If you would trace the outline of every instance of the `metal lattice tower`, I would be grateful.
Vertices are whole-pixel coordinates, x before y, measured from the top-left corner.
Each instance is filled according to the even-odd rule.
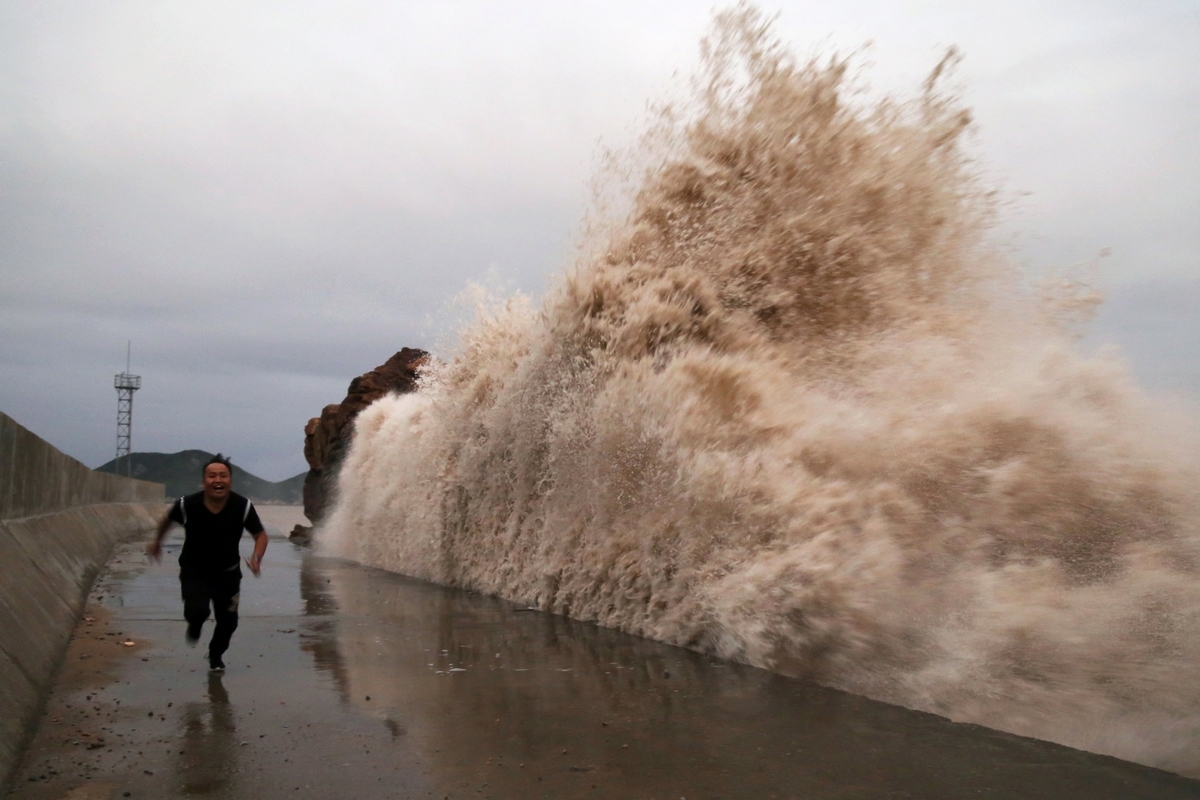
[[[127,344],[127,367],[125,371],[116,375],[114,379],[114,386],[118,394],[117,433],[116,446],[117,472],[120,472],[120,458],[125,457],[125,471],[127,476],[131,476],[131,461],[129,457],[131,453],[132,414],[133,395],[141,386],[141,376],[129,374],[129,367],[130,345]]]

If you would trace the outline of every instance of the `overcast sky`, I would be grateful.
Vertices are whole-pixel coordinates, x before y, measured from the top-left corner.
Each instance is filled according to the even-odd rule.
[[[406,345],[435,349],[445,336],[445,304],[474,280],[537,294],[569,259],[599,141],[619,147],[639,131],[646,104],[671,90],[673,73],[689,74],[714,6],[701,2],[220,2],[0,1],[0,410],[92,467],[114,456],[116,400],[111,376],[124,368],[126,340],[133,340],[133,370],[145,379],[135,401],[134,450],[169,452],[194,447],[233,454],[235,462],[273,481],[301,472],[304,422],[344,396],[348,381]],[[1119,343],[1147,387],[1200,398],[1200,2],[918,2],[763,2],[763,11],[780,14],[776,30],[803,56],[821,47],[854,50],[871,41],[869,83],[882,91],[911,92],[949,44],[966,54],[958,77],[979,124],[974,147],[991,180],[1017,200],[1004,222],[1017,243],[1016,257],[1033,269],[1068,266],[1111,248],[1095,272],[1109,298],[1089,341]]]

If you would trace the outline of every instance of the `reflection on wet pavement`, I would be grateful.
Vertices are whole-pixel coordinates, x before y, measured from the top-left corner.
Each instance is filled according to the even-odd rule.
[[[190,702],[184,705],[180,739],[182,744],[176,769],[181,779],[181,792],[188,795],[213,793],[225,787],[231,776],[237,772],[237,751],[236,727],[229,696],[222,683],[222,674],[208,673],[207,702]]]
[[[122,549],[93,592],[86,629],[81,627],[12,797],[36,800],[86,792],[88,797],[655,798],[1040,798],[1167,798],[1200,796],[1200,783],[1147,768],[917,713],[488,598],[320,557],[277,537],[271,544],[262,580],[244,580],[241,621],[223,675],[207,673],[202,648],[186,648],[174,564],[147,567],[132,546]],[[115,637],[136,640],[137,647],[112,647]]]
[[[338,609],[334,624],[312,625],[309,649],[356,706],[399,727],[419,742],[444,792],[480,790],[493,797],[959,797],[1165,797],[1172,790],[1193,797],[1200,784],[1110,759],[905,710],[578,622],[348,564],[310,559],[302,569],[301,589],[313,607]]]

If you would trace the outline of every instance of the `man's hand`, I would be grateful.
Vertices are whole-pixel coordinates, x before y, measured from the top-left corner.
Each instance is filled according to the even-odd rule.
[[[245,561],[256,578],[260,576],[261,562],[268,544],[268,536],[264,530],[254,534],[253,535],[255,542],[252,555]]]
[[[152,540],[147,544],[146,549],[147,556],[156,563],[161,563],[162,541],[173,524],[169,512],[159,523],[155,534]]]

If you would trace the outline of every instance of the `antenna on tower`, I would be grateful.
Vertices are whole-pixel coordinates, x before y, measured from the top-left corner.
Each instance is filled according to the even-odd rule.
[[[116,473],[121,474],[121,458],[125,458],[124,470],[127,477],[131,477],[131,442],[133,393],[141,387],[141,376],[130,374],[131,339],[127,343],[127,363],[125,371],[116,375],[114,379],[114,386],[118,394],[117,435],[116,446]]]

